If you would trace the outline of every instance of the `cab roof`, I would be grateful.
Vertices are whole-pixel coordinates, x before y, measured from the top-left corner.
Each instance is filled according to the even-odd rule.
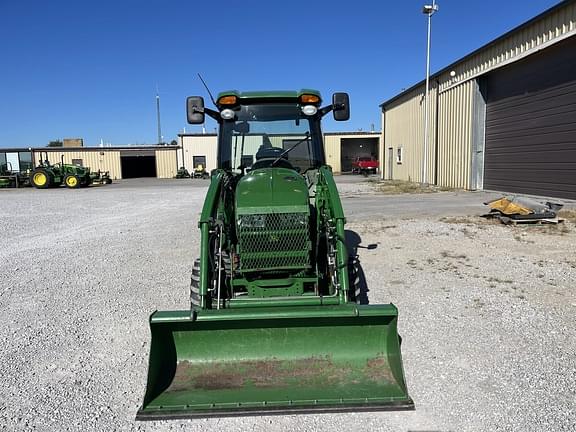
[[[297,91],[283,90],[255,91],[247,91],[241,92],[237,90],[230,90],[218,93],[217,100],[224,96],[236,95],[241,101],[241,103],[253,100],[272,99],[276,100],[281,99],[297,101],[300,96],[304,94],[312,94],[317,96],[321,99],[320,91],[311,89],[301,89]]]

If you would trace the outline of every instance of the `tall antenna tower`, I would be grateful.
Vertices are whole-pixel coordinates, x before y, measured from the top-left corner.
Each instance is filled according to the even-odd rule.
[[[158,84],[156,87],[156,99],[157,119],[157,123],[158,141],[158,145],[162,145],[161,123],[160,116],[160,98],[158,88]]]

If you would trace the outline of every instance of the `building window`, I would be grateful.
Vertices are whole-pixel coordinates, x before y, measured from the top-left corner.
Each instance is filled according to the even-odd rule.
[[[205,170],[206,166],[206,156],[193,156],[193,168],[195,169],[199,167],[201,165]]]
[[[20,171],[23,172],[28,170],[32,170],[34,167],[32,161],[32,156],[31,152],[19,152],[20,167]]]
[[[83,166],[83,160],[81,159],[72,159],[72,164],[78,166]]]
[[[403,147],[399,147],[397,148],[396,159],[396,163],[398,164],[402,164],[403,160]]]

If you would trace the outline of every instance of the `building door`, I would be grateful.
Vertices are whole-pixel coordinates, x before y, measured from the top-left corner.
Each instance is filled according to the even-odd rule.
[[[121,151],[120,156],[122,179],[148,177],[157,177],[156,162],[156,158],[154,150],[128,150],[126,151]]]
[[[564,198],[576,199],[576,37],[572,37],[525,59],[498,70],[486,77],[486,124],[484,174],[484,189]]]
[[[358,157],[369,157],[378,160],[379,138],[369,138],[364,137],[360,138],[341,138],[341,172],[352,172],[352,164]]]
[[[20,172],[20,164],[18,154],[17,152],[9,152],[7,153],[6,154],[6,162],[8,166],[8,169],[11,169],[13,173],[14,172]]]
[[[387,159],[388,163],[386,177],[389,181],[393,179],[393,175],[394,155],[394,150],[391,146],[390,148],[389,146],[388,151]]]

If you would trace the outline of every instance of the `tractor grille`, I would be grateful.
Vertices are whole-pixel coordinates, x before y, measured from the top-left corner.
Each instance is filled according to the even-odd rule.
[[[311,245],[309,238],[309,218],[307,213],[273,213],[269,214],[250,214],[238,216],[238,230],[240,265],[240,270],[244,272],[268,270],[301,269],[308,268]]]

